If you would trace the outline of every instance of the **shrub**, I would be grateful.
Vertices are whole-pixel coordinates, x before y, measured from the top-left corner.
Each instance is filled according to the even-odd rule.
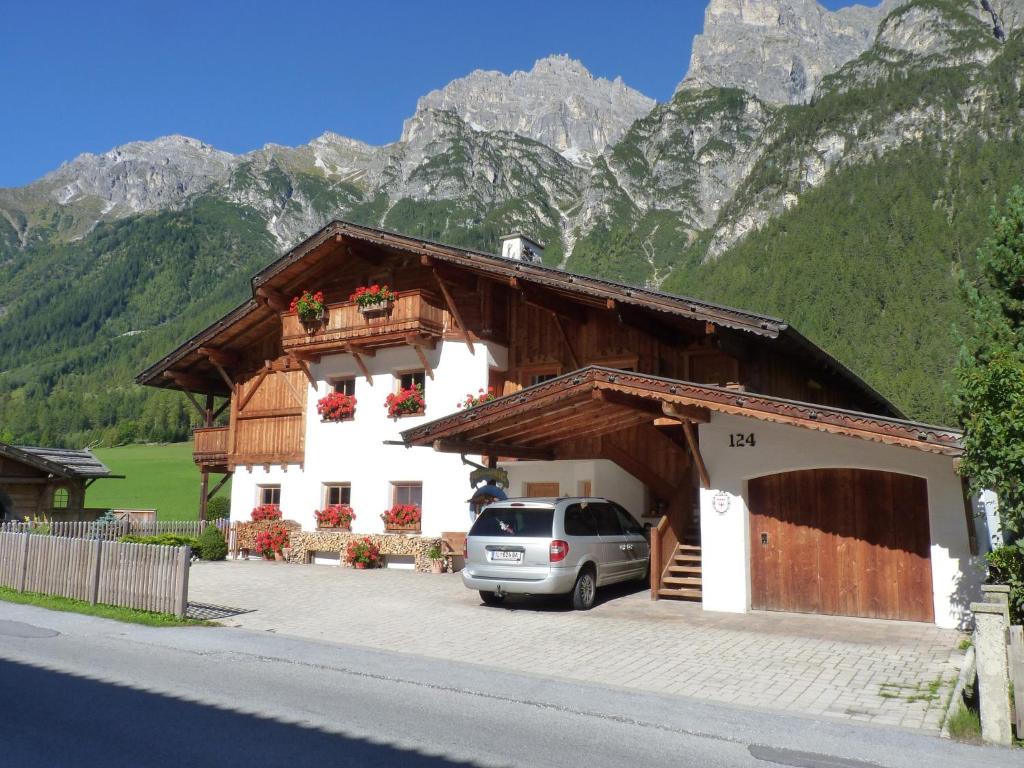
[[[1019,540],[1013,544],[997,548],[986,555],[989,566],[989,583],[1004,584],[1010,587],[1009,602],[1011,617],[1011,623],[1018,624],[1024,621],[1024,540]]]
[[[120,537],[119,541],[126,543],[148,544],[177,547],[182,546],[188,546],[194,554],[199,555],[201,549],[199,540],[193,537],[167,533],[153,535],[143,535],[131,534]]]
[[[381,517],[387,526],[395,526],[402,527],[406,526],[419,525],[421,521],[422,514],[419,506],[410,504],[395,504],[392,508],[382,513]]]
[[[256,549],[263,554],[264,557],[272,556],[276,553],[280,553],[284,547],[289,546],[290,540],[288,528],[281,523],[277,523],[270,526],[268,529],[260,531],[256,534]]]
[[[221,532],[213,525],[207,525],[198,540],[199,551],[199,555],[203,560],[214,561],[224,560],[228,552],[228,546]]]
[[[230,515],[230,499],[225,496],[218,496],[208,501],[207,507],[207,520],[227,519]]]
[[[324,527],[336,527],[349,528],[356,516],[350,505],[345,504],[332,504],[321,510],[315,511],[315,517],[318,525]]]
[[[438,560],[443,559],[443,555],[441,547],[436,544],[429,549],[428,553],[428,558],[432,560]]]

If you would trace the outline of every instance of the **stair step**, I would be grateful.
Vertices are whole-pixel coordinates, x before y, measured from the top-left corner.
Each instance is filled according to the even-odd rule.
[[[699,564],[702,562],[702,558],[700,554],[695,555],[677,554],[672,559],[678,564],[690,564],[694,563]]]
[[[658,596],[664,598],[690,600],[699,600],[703,597],[700,589],[665,589],[663,588],[658,590]]]
[[[694,544],[677,544],[677,550],[691,552],[695,551],[699,553],[701,550],[701,546]]]
[[[700,588],[702,584],[702,581],[700,577],[684,577],[670,576],[662,578],[662,583],[674,587],[689,587]]]
[[[689,573],[698,575],[702,573],[702,567],[699,565],[670,565],[667,569],[670,574],[684,574]]]

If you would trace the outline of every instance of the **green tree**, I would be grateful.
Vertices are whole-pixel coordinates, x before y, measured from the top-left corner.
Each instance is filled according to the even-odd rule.
[[[974,490],[990,489],[998,493],[1001,521],[1007,533],[1018,536],[1024,532],[1024,188],[1017,186],[1010,192],[1004,213],[993,212],[990,234],[978,252],[978,275],[973,279],[961,278],[968,309],[969,327],[958,373],[960,417],[965,433],[965,450],[961,471],[969,477]]]

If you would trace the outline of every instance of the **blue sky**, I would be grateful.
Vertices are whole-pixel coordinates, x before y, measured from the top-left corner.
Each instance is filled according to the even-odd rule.
[[[231,152],[247,151],[268,143],[303,144],[327,129],[378,145],[397,139],[419,96],[477,68],[503,70],[528,69],[537,58],[564,52],[582,61],[595,75],[611,78],[620,75],[629,85],[659,100],[668,99],[687,68],[692,37],[702,29],[703,0],[647,0],[627,3],[604,0],[516,0],[506,3],[420,0],[244,2],[178,0],[161,4],[112,0],[93,4],[60,0],[50,3],[19,2],[5,7],[0,69],[5,74],[0,106],[0,187],[24,185],[83,151],[101,152],[124,142],[175,133],[192,136]],[[831,8],[852,4],[844,0],[823,0]]]

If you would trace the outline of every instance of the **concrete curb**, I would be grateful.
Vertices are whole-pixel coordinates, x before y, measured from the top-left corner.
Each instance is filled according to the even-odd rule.
[[[961,705],[964,690],[970,681],[976,676],[976,653],[973,644],[967,649],[958,678],[951,695],[944,717],[940,737],[947,739],[951,738],[948,730],[950,720],[957,707]]]

